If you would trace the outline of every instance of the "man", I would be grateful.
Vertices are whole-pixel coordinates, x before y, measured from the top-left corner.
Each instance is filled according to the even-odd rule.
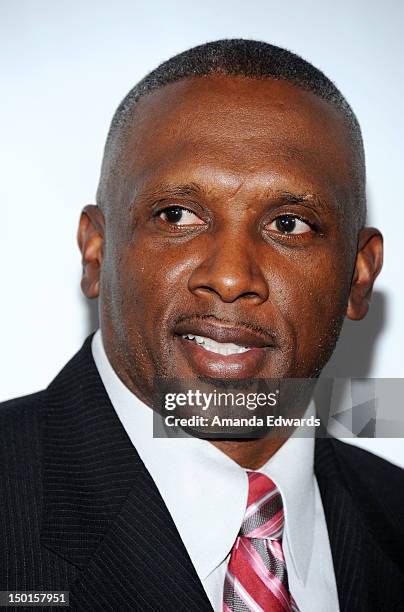
[[[403,609],[403,499],[401,470],[361,450],[330,439],[267,436],[245,439],[157,439],[152,436],[152,417],[159,380],[195,380],[221,388],[255,379],[316,379],[332,353],[345,315],[357,321],[366,315],[373,283],[382,265],[382,237],[376,229],[365,227],[365,167],[360,129],[352,110],[335,86],[319,70],[288,51],[255,41],[223,40],[196,47],[165,62],[133,88],[116,111],[107,139],[96,206],[87,206],[82,213],[78,235],[83,261],[82,290],[88,298],[100,298],[100,328],[44,392],[4,404],[1,410],[2,462],[2,537],[1,590],[69,591],[72,610],[211,610],[391,611]]]

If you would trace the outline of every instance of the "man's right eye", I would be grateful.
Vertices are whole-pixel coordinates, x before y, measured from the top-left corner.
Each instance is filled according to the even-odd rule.
[[[179,226],[194,225],[203,225],[204,223],[197,215],[188,209],[180,206],[173,206],[163,209],[158,215],[158,217],[170,224]]]

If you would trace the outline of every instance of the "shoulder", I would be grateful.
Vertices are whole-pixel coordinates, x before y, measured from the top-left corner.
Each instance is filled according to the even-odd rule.
[[[40,408],[42,400],[43,392],[33,394],[0,403],[0,459],[2,470],[15,475],[25,476],[39,459],[41,442],[41,425]]]
[[[404,470],[400,467],[395,465],[371,452],[350,444],[342,442],[333,438],[331,442],[336,457],[344,477],[348,484],[353,484],[359,480],[370,490],[376,495],[381,496],[385,495],[392,498],[392,502],[399,502],[400,506],[403,507],[404,501]]]
[[[78,387],[82,386],[89,378],[93,378],[96,370],[91,351],[91,342],[94,334],[91,334],[86,340],[81,348],[61,370],[47,388],[39,392],[9,400],[4,402],[0,402],[0,430],[13,430],[18,433],[23,425],[40,420],[43,413],[42,408],[52,401],[61,404],[76,393]]]
[[[404,470],[368,451],[332,438],[316,439],[316,451],[315,470],[323,501],[332,511],[345,500],[350,499],[348,507],[360,515],[363,523],[378,543],[396,562],[402,568],[403,560],[404,528]]]
[[[11,429],[17,429],[24,422],[35,420],[37,418],[44,391],[40,391],[32,394],[20,397],[3,402],[0,402],[0,427],[3,432],[4,428]]]
[[[315,463],[317,478],[324,480],[337,480],[350,492],[352,496],[367,503],[371,499],[377,500],[378,505],[389,507],[403,513],[404,503],[404,470],[371,452],[333,438],[316,439],[316,459]]]

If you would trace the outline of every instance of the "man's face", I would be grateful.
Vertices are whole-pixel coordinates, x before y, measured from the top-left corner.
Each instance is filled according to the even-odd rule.
[[[138,104],[133,124],[122,150],[116,188],[107,207],[100,282],[102,332],[108,356],[122,380],[143,397],[150,397],[155,375],[189,379],[236,379],[316,376],[332,352],[346,310],[356,253],[357,233],[353,213],[352,156],[347,127],[338,111],[315,95],[283,81],[249,79],[240,77],[217,76],[183,80],[146,95]]]

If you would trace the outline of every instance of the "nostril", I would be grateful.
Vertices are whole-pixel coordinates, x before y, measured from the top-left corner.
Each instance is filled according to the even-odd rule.
[[[242,293],[239,297],[254,298],[255,298],[259,297],[257,293],[253,292],[244,292],[246,293]]]
[[[210,294],[218,294],[218,291],[217,291],[213,288],[207,285],[201,285],[197,287],[192,292],[196,294],[196,295],[201,294],[203,295],[207,293]]]

